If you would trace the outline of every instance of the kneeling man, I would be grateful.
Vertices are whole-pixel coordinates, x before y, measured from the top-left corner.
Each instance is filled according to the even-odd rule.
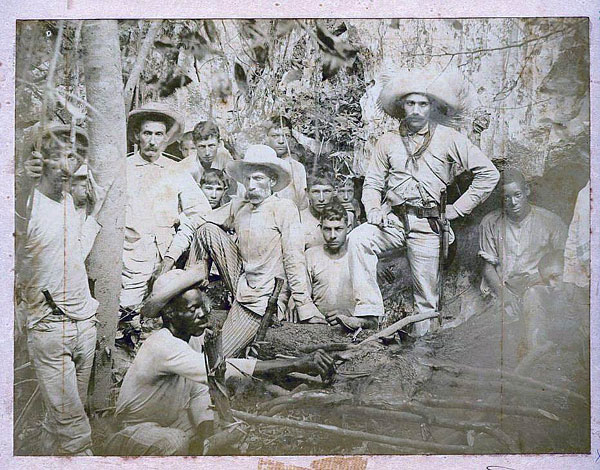
[[[210,399],[204,354],[193,349],[189,343],[192,336],[200,336],[209,325],[207,315],[210,309],[209,302],[196,285],[204,280],[204,272],[197,266],[186,271],[173,270],[160,276],[156,281],[152,293],[143,306],[142,315],[153,317],[160,313],[163,320],[163,328],[151,334],[143,344],[124,379],[117,402],[116,415],[123,428],[110,439],[106,451],[112,455],[186,455],[192,440],[205,438],[212,430],[213,415],[210,409]],[[301,372],[315,375],[330,373],[333,366],[333,359],[321,350],[316,353],[292,360],[258,361],[254,359],[227,359],[226,379],[250,375],[264,378],[295,372]]]

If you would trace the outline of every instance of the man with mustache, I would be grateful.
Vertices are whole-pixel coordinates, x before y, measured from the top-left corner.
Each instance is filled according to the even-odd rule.
[[[378,141],[365,178],[362,198],[368,222],[354,229],[349,237],[349,249],[354,297],[357,303],[354,316],[382,316],[384,312],[383,300],[377,281],[378,256],[386,251],[406,246],[413,282],[414,300],[419,314],[440,312],[439,295],[440,232],[442,228],[440,206],[443,194],[458,171],[469,171],[474,175],[471,185],[460,198],[447,206],[445,213],[446,220],[453,220],[467,215],[491,193],[498,181],[498,172],[490,160],[464,135],[445,125],[460,109],[460,90],[456,89],[457,81],[448,80],[432,70],[412,70],[401,72],[388,81],[382,90],[379,100],[384,112],[400,121],[398,130],[384,134]],[[430,319],[414,324],[413,331],[418,337],[430,332]]]
[[[289,184],[291,180],[288,166],[284,164],[273,149],[265,145],[252,145],[247,150],[243,160],[230,162],[227,166],[227,173],[235,180],[243,184],[246,191],[245,197],[233,199],[229,205],[204,217],[193,239],[189,262],[190,267],[199,262],[205,267],[205,284],[207,279],[210,261],[215,263],[226,286],[235,298],[223,327],[223,351],[226,357],[234,357],[240,354],[255,336],[266,309],[268,300],[273,291],[276,277],[286,279],[300,318],[308,320],[314,317],[322,317],[308,294],[304,253],[304,238],[298,210],[292,201],[280,197],[275,193]],[[234,229],[237,237],[237,243],[227,234],[226,229]]]
[[[122,289],[120,299],[121,306],[125,312],[137,311],[148,292],[148,287],[152,277],[159,270],[165,254],[175,233],[175,227],[179,222],[179,214],[182,213],[193,220],[210,211],[210,206],[204,194],[187,171],[180,167],[179,163],[167,157],[163,152],[167,145],[177,140],[182,130],[182,118],[162,103],[151,103],[130,112],[127,127],[127,135],[129,140],[137,145],[137,151],[126,160],[127,182],[127,200],[123,262]]]
[[[523,296],[528,289],[542,282],[538,269],[539,262],[546,255],[556,250],[564,250],[567,231],[566,226],[558,216],[547,210],[529,203],[530,189],[522,173],[515,169],[508,169],[503,172],[500,186],[502,190],[503,208],[492,211],[483,218],[480,225],[479,255],[484,260],[482,292],[494,298],[501,297],[503,306],[509,318],[516,322],[521,314]]]
[[[41,174],[31,197],[31,210],[23,247],[23,258],[17,274],[17,291],[25,306],[29,356],[38,380],[46,414],[43,425],[41,442],[48,454],[69,455],[91,455],[91,428],[84,408],[96,344],[96,311],[99,303],[91,296],[85,265],[85,260],[100,229],[95,217],[102,201],[96,200],[86,220],[81,223],[71,195],[71,178],[83,161],[87,151],[88,137],[82,129],[75,127],[75,143],[70,142],[71,125],[51,124],[40,130],[35,139],[41,144],[34,157],[40,165]]]
[[[122,429],[110,438],[106,451],[111,455],[186,455],[190,452],[200,454],[202,447],[193,445],[194,441],[202,443],[213,431],[213,420],[204,353],[190,345],[190,339],[200,337],[209,326],[210,303],[198,286],[205,279],[201,264],[184,271],[176,269],[159,276],[154,284],[153,291],[142,308],[142,314],[151,317],[161,315],[164,327],[150,335],[141,347],[123,380],[116,406],[116,416]],[[296,359],[286,360],[258,361],[254,359],[226,359],[225,380],[240,379],[251,376],[267,379],[293,372],[324,376],[332,372],[334,360],[322,350]]]

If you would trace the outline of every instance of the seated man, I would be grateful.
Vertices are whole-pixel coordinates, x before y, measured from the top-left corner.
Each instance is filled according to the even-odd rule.
[[[309,283],[313,301],[320,312],[324,315],[330,324],[337,322],[351,329],[364,328],[377,328],[377,317],[371,316],[354,317],[355,303],[352,293],[352,288],[347,247],[348,215],[343,206],[339,203],[334,203],[323,210],[320,215],[321,232],[324,243],[313,247],[306,251],[306,260]]]
[[[163,328],[151,334],[143,344],[125,377],[118,396],[116,412],[121,428],[107,443],[106,452],[111,455],[186,455],[193,440],[201,440],[212,432],[213,419],[204,354],[193,349],[189,343],[192,336],[200,336],[209,325],[207,317],[210,307],[203,293],[195,285],[203,281],[204,274],[198,266],[187,271],[173,270],[159,277],[154,284],[153,291],[142,308],[142,314],[151,317],[161,314],[163,321]],[[326,375],[332,371],[333,359],[321,350],[316,353],[292,360],[257,361],[253,359],[227,359],[225,379],[250,375],[264,378],[295,372]]]
[[[305,248],[308,249],[312,247],[322,245],[324,242],[320,225],[320,217],[323,211],[330,203],[334,194],[334,188],[333,184],[329,178],[325,176],[315,176],[308,179],[308,193],[309,207],[300,212],[300,216],[304,231],[305,237]]]
[[[504,208],[496,210],[484,217],[480,225],[480,249],[479,254],[485,261],[482,284],[482,292],[494,298],[501,296],[506,313],[515,320],[520,315],[523,296],[527,289],[541,282],[537,268],[540,261],[548,252],[565,249],[566,227],[558,216],[549,211],[529,203],[530,190],[523,176],[518,170],[509,169],[504,171],[500,185],[503,191]]]
[[[227,167],[227,173],[235,180],[243,183],[246,189],[245,200],[234,200],[221,211],[213,211],[195,233],[190,254],[189,264],[200,263],[207,265],[212,261],[216,264],[222,280],[235,298],[223,328],[223,349],[226,357],[236,357],[251,342],[257,330],[278,277],[287,280],[300,320],[326,322],[308,295],[304,251],[304,241],[298,210],[292,201],[280,198],[274,193],[288,185],[291,179],[288,166],[278,158],[274,150],[266,145],[252,145],[248,149],[243,160],[230,162]],[[237,242],[227,235],[226,230],[234,229],[237,236]]]

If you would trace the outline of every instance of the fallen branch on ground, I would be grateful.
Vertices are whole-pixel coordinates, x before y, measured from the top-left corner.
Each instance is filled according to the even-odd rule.
[[[464,400],[443,399],[425,398],[420,398],[413,401],[425,406],[438,408],[461,409],[476,411],[482,411],[497,412],[504,415],[510,415],[525,416],[539,418],[544,418],[559,421],[557,416],[545,410],[538,408],[513,405],[497,405],[480,402],[472,402]]]
[[[336,408],[351,414],[359,412],[374,418],[386,421],[392,419],[417,423],[426,423],[432,426],[466,431],[473,430],[485,433],[491,436],[507,447],[510,452],[519,452],[519,448],[516,442],[512,438],[502,431],[495,427],[494,423],[461,421],[438,417],[431,413],[423,407],[414,407],[416,414],[398,411],[385,410],[363,406],[356,406],[342,405]]]
[[[382,337],[390,336],[403,328],[408,325],[416,322],[423,321],[429,319],[438,317],[438,313],[434,312],[427,313],[414,315],[405,317],[380,331],[368,337],[356,346],[359,347],[369,342],[374,341]]]
[[[292,407],[303,406],[323,406],[351,400],[353,396],[349,393],[337,393],[320,390],[304,390],[289,395],[278,397],[268,401],[259,404],[257,408],[261,411],[269,410],[276,406],[283,405],[291,405]]]
[[[427,360],[418,362],[421,364],[439,370],[445,370],[449,372],[464,373],[487,377],[496,378],[503,381],[509,380],[519,382],[524,385],[527,385],[562,394],[579,399],[587,403],[587,399],[583,396],[566,388],[555,386],[527,377],[506,371],[495,369],[486,369],[440,361]]]
[[[508,380],[489,380],[485,382],[455,377],[451,378],[445,378],[444,380],[449,386],[461,387],[471,389],[482,389],[489,393],[504,393],[508,391],[527,393],[540,399],[547,398],[549,394],[554,392],[547,390],[540,390],[524,384],[516,384]]]
[[[310,353],[314,352],[319,349],[327,352],[332,351],[343,351],[349,349],[356,348],[357,345],[349,343],[333,342],[335,343],[321,343],[313,345],[303,346],[299,348],[299,351],[303,353]]]
[[[291,427],[300,429],[323,432],[327,434],[365,441],[376,442],[402,447],[410,447],[422,451],[434,453],[459,454],[472,453],[472,448],[461,445],[447,445],[424,441],[398,438],[348,429],[330,425],[305,421],[301,421],[288,418],[280,418],[256,415],[236,410],[232,410],[234,417],[252,424],[262,424],[278,426]]]
[[[30,366],[31,366],[31,362],[28,362],[14,369],[14,372],[17,372]]]
[[[439,317],[437,313],[430,313],[407,316],[380,331],[373,334],[357,344],[336,342],[332,343],[321,343],[321,344],[305,346],[300,348],[300,352],[309,353],[321,349],[332,352],[341,351],[349,351],[350,356],[343,354],[336,355],[343,359],[347,359],[353,355],[352,353],[363,346],[376,340],[382,337],[386,337],[392,335],[406,326],[413,323]]]

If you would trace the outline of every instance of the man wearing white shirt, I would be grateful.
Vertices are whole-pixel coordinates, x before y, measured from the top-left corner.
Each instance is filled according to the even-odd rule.
[[[99,303],[91,296],[85,265],[85,260],[100,229],[95,219],[98,203],[81,225],[70,193],[71,177],[80,165],[87,146],[87,137],[81,129],[76,128],[76,146],[70,143],[70,126],[51,125],[41,134],[41,177],[32,195],[31,208],[24,246],[22,267],[17,276],[17,285],[27,311],[28,346],[30,358],[38,380],[47,415],[42,426],[49,439],[43,439],[49,453],[63,455],[91,455],[91,429],[84,408],[96,344],[96,311]]]
[[[137,144],[139,150],[127,159],[127,200],[123,262],[122,289],[120,299],[120,306],[136,311],[148,292],[149,281],[158,269],[175,233],[175,226],[179,221],[179,215],[182,211],[186,216],[195,219],[210,211],[210,205],[203,193],[187,171],[180,167],[178,162],[170,159],[161,152],[170,143],[176,140],[182,129],[181,118],[161,103],[147,105],[131,112],[129,116],[127,133],[129,139]]]

